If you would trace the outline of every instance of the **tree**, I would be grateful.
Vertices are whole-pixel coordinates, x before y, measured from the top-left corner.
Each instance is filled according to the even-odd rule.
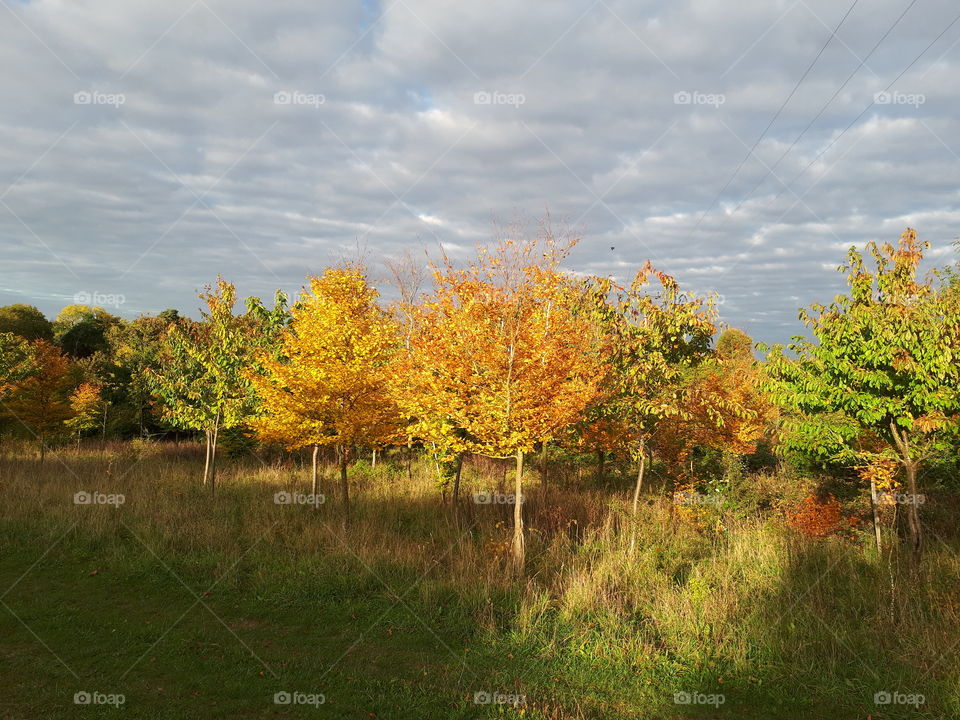
[[[72,417],[66,419],[64,424],[70,429],[76,433],[78,446],[83,432],[99,426],[104,410],[100,387],[91,383],[84,382],[75,389],[71,395],[69,401]]]
[[[291,310],[291,324],[281,333],[277,354],[263,353],[259,360],[263,371],[248,373],[259,400],[260,415],[249,423],[262,440],[281,443],[289,450],[312,447],[312,477],[314,494],[318,493],[317,448],[332,445],[338,449],[341,499],[348,513],[350,504],[347,470],[352,451],[359,445],[376,447],[394,440],[400,432],[400,417],[387,392],[386,367],[398,345],[398,331],[391,318],[377,304],[378,292],[369,284],[363,267],[349,265],[326,270],[320,277],[310,278],[310,285]]]
[[[72,414],[69,398],[70,388],[69,376],[70,362],[56,347],[42,340],[32,342],[33,368],[31,372],[14,384],[4,405],[5,413],[20,423],[38,441],[41,462],[45,459],[47,439],[63,429],[63,424]]]
[[[53,325],[55,341],[69,356],[76,358],[86,358],[98,352],[105,352],[109,346],[107,336],[111,327],[120,323],[120,319],[101,308],[78,304],[65,306],[58,315]]]
[[[0,333],[11,333],[19,336],[29,341],[38,340],[52,341],[53,337],[52,325],[38,308],[24,304],[14,304],[0,307]]]
[[[30,342],[20,336],[9,333],[3,331],[0,335],[0,400],[21,381],[27,377],[35,368],[34,364],[33,347]]]
[[[747,334],[735,329],[727,329],[718,339],[714,353],[698,366],[689,370],[683,382],[679,411],[664,419],[657,431],[661,453],[674,468],[678,478],[684,478],[687,464],[696,448],[708,448],[721,452],[726,456],[751,454],[756,451],[758,441],[769,434],[776,417],[776,408],[766,392],[759,366],[753,356],[753,342]]]
[[[538,237],[524,240],[502,239],[494,251],[481,250],[478,260],[463,269],[455,269],[449,260],[434,271],[434,292],[417,311],[409,340],[409,353],[399,367],[407,390],[399,400],[406,414],[428,427],[450,429],[457,448],[494,458],[516,458],[513,556],[516,567],[523,568],[525,553],[522,507],[523,454],[574,421],[596,394],[604,372],[600,341],[588,319],[574,312],[579,289],[559,271],[559,264],[574,242],[560,242],[546,224]]]
[[[152,369],[161,367],[164,354],[166,333],[172,325],[190,321],[181,318],[176,311],[165,311],[156,316],[140,315],[131,322],[120,323],[110,328],[108,334],[110,365],[104,383],[104,390],[114,409],[114,417],[120,412],[122,422],[124,415],[130,427],[136,429],[137,434],[144,436],[151,429],[159,429],[154,406],[152,390],[154,386],[150,373]]]
[[[801,437],[832,436],[838,458],[853,466],[876,458],[877,453],[859,443],[864,434],[884,443],[882,454],[896,459],[905,471],[907,491],[915,500],[907,505],[909,543],[915,568],[919,564],[923,545],[918,503],[918,472],[935,453],[949,446],[947,441],[957,432],[960,409],[960,310],[946,286],[937,286],[937,273],[918,279],[919,267],[928,244],[918,242],[914,229],[906,229],[897,246],[869,242],[866,247],[871,263],[855,248],[849,249],[847,262],[838,269],[846,274],[850,294],[837,296],[828,307],[817,303],[799,314],[814,338],[796,337],[789,347],[796,357],[788,358],[778,346],[768,357],[773,396],[788,414],[786,419]],[[841,418],[835,427],[830,425],[830,416]]]
[[[655,269],[649,260],[636,275],[628,288],[619,288],[608,280],[595,278],[590,281],[590,291],[586,296],[592,304],[592,314],[608,335],[611,371],[607,376],[597,399],[588,410],[584,423],[589,427],[612,427],[617,430],[602,434],[612,441],[608,449],[627,453],[639,465],[632,499],[631,514],[636,523],[647,458],[651,451],[651,439],[661,421],[682,411],[684,398],[683,389],[687,371],[708,357],[710,341],[715,331],[716,312],[711,298],[698,296],[682,290],[675,278]],[[630,545],[632,554],[636,541],[636,527],[633,528]]]
[[[163,418],[175,426],[204,431],[206,451],[204,481],[215,494],[217,440],[221,429],[236,427],[251,415],[255,401],[248,370],[256,367],[255,359],[259,350],[272,343],[287,317],[285,296],[278,291],[274,310],[266,310],[258,298],[248,298],[246,314],[235,316],[236,295],[235,286],[218,277],[215,288],[209,286],[199,295],[207,306],[201,322],[187,322],[170,325],[165,338],[165,346],[158,366],[150,369],[148,376],[156,396],[163,402]]]

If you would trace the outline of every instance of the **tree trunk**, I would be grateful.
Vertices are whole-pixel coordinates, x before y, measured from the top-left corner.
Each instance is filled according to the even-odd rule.
[[[602,480],[604,475],[605,464],[606,458],[606,454],[604,450],[598,450],[597,480]]]
[[[349,448],[344,447],[340,447],[340,482],[341,498],[344,508],[346,517],[349,517],[350,509],[349,488],[347,475],[348,457]]]
[[[920,565],[922,549],[922,530],[919,516],[917,482],[917,463],[911,456],[908,431],[898,429],[895,422],[891,420],[889,425],[894,442],[906,472],[907,480],[907,488],[909,496],[906,510],[911,550],[911,556],[914,573],[918,570]]]
[[[203,485],[205,486],[209,483],[210,461],[211,440],[212,434],[210,428],[205,428],[205,462],[203,480]]]
[[[374,468],[376,467],[377,453],[375,447],[372,451],[371,467]]]
[[[460,452],[457,457],[457,461],[455,474],[452,493],[452,499],[454,503],[457,503],[459,496],[459,492],[464,454]]]
[[[644,477],[646,455],[645,451],[641,451],[637,478],[632,502],[631,519],[631,536],[629,550],[629,554],[631,558],[634,556],[637,536],[637,520],[639,501],[641,491]]]
[[[313,506],[315,510],[318,508],[319,504],[317,500],[319,493],[318,459],[319,448],[319,444],[314,444],[312,452],[312,491],[314,496],[313,500],[314,500]]]
[[[40,461],[41,466],[45,462],[46,446],[44,440],[44,438],[41,434],[38,438],[39,439]]]
[[[525,550],[522,508],[522,485],[523,463],[523,452],[518,450],[516,456],[516,467],[514,509],[514,532],[512,548],[514,566],[518,571],[523,572],[525,561]]]
[[[210,448],[210,475],[209,479],[211,496],[215,496],[216,482],[216,454],[218,437],[221,418],[221,413],[218,409],[212,433],[212,438]]]
[[[911,549],[911,553],[914,569],[919,569],[922,551],[922,530],[919,517],[919,510],[915,462],[908,460],[905,464],[909,496],[907,506],[907,515]]]
[[[880,524],[878,510],[878,498],[875,480],[872,476],[870,481],[871,501],[871,505],[877,552],[880,557],[882,552]]]
[[[406,461],[406,471],[408,480],[412,480],[412,454],[413,456],[412,442],[408,442],[407,446]]]
[[[539,463],[539,467],[541,479],[541,483],[544,488],[547,486],[548,479],[547,466],[547,456],[548,442],[543,440],[541,447]]]

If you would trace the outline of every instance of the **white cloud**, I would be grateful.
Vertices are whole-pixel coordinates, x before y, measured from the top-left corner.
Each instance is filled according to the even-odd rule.
[[[933,259],[947,263],[960,214],[956,210],[960,159],[960,87],[955,28],[894,85],[902,94],[925,94],[923,104],[877,104],[827,150],[843,130],[957,13],[949,0],[934,0],[909,14],[793,148],[793,141],[903,9],[893,0],[856,8],[754,153],[731,177],[844,11],[826,0],[728,3],[711,0],[528,4],[503,1],[470,4],[412,0],[402,4],[232,0],[34,1],[7,4],[0,27],[0,59],[8,69],[0,83],[0,195],[0,261],[5,272],[0,302],[33,302],[52,315],[79,289],[123,293],[130,311],[196,307],[194,291],[220,272],[239,283],[242,292],[267,296],[277,284],[295,292],[309,273],[365,245],[373,262],[409,246],[463,250],[492,235],[491,220],[550,212],[582,228],[583,240],[567,264],[576,271],[625,276],[649,257],[690,286],[706,286],[741,302],[724,306],[725,319],[762,339],[782,340],[797,331],[796,306],[830,298],[843,286],[834,270],[848,247],[872,239],[893,241],[908,222],[934,244]],[[123,104],[74,104],[75,92],[123,93]],[[722,105],[674,103],[681,92],[723,95]],[[275,103],[279,91],[300,93],[316,102]]]

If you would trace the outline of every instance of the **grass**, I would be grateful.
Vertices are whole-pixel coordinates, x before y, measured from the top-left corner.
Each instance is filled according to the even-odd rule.
[[[123,716],[156,720],[192,718],[780,718],[960,718],[956,644],[960,636],[960,563],[949,525],[936,526],[921,581],[910,580],[894,558],[877,557],[866,535],[817,541],[796,537],[773,513],[726,507],[687,517],[656,494],[644,498],[637,553],[629,555],[625,492],[587,481],[588,473],[552,469],[556,481],[543,488],[532,470],[524,509],[529,525],[527,572],[521,577],[509,571],[510,505],[443,504],[426,462],[416,463],[412,480],[399,460],[357,466],[350,477],[356,502],[349,524],[331,493],[320,507],[275,504],[274,492],[307,491],[307,469],[246,458],[225,462],[214,501],[197,484],[202,458],[194,446],[113,445],[100,449],[65,450],[42,466],[27,453],[10,450],[0,461],[0,659],[0,716],[6,720]],[[502,478],[498,464],[477,461],[465,467],[465,492],[494,489]],[[74,505],[74,492],[96,490],[126,496],[121,506]],[[78,691],[123,694],[123,706],[74,704]],[[285,691],[324,696],[322,705],[275,704],[274,694]],[[485,692],[526,697],[524,705],[475,704],[474,695]],[[885,692],[925,696],[922,704],[875,704],[874,695]],[[721,705],[675,703],[678,692],[702,701],[724,698]]]

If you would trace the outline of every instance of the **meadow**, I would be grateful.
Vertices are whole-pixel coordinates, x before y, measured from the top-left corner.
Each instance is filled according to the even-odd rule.
[[[890,536],[878,556],[868,526],[816,539],[790,529],[780,509],[786,491],[804,483],[782,468],[732,474],[722,496],[694,507],[678,503],[658,466],[651,467],[635,523],[628,512],[634,468],[610,462],[599,475],[595,458],[552,449],[544,465],[527,464],[523,505],[528,532],[526,569],[520,572],[510,563],[512,464],[468,455],[458,502],[440,493],[431,456],[402,448],[359,460],[348,469],[352,503],[349,519],[337,497],[337,467],[321,463],[322,503],[309,504],[310,468],[307,454],[254,455],[243,452],[222,459],[215,498],[200,483],[204,459],[202,443],[132,441],[65,445],[41,463],[33,447],[8,440],[0,457],[0,659],[0,716],[5,720],[119,716],[157,720],[196,718],[794,718],[948,718],[960,716],[956,644],[960,636],[960,540],[949,514],[954,496],[932,493],[924,509],[928,543],[921,569],[914,571]]]

